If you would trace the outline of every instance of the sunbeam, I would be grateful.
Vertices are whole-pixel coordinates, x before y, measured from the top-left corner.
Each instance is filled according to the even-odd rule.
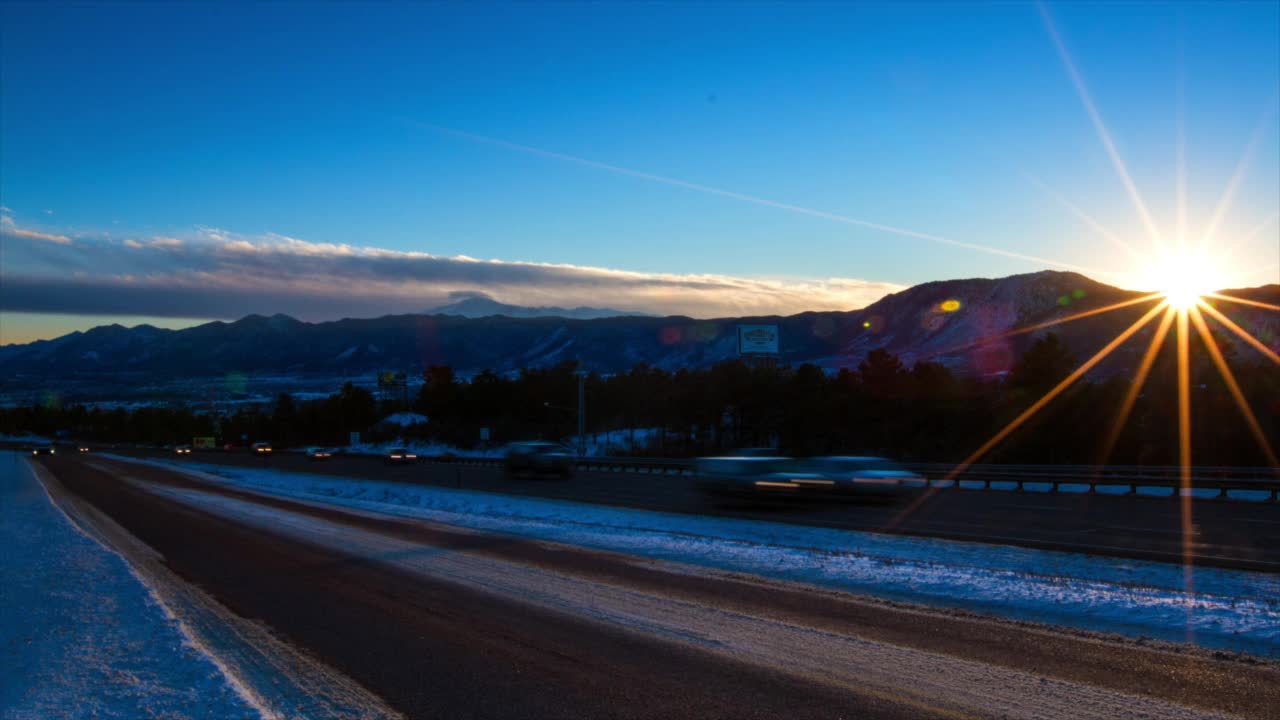
[[[1187,212],[1186,132],[1185,74],[1185,51],[1183,18],[1179,12],[1177,27],[1177,39],[1175,81],[1176,86],[1175,103],[1175,179],[1176,247],[1178,251],[1184,252],[1186,248]]]
[[[1198,308],[1194,307],[1190,309],[1190,316],[1212,360],[1227,386],[1229,391],[1261,449],[1272,466],[1280,466],[1274,451],[1229,367],[1226,362]]]
[[[1029,419],[1130,338],[1162,310],[1169,306],[1167,301],[1162,301],[1110,341],[1108,344],[1083,363],[1057,385],[1020,414],[946,475],[944,479],[950,481],[954,480],[974,463],[1020,427]],[[891,529],[899,524],[937,491],[937,486],[930,488],[890,521],[885,527]]]
[[[1117,273],[958,240],[938,235],[919,232],[764,198],[610,164],[447,127],[411,121],[406,121],[416,126],[436,132],[538,156],[576,164],[608,172],[790,212],[840,223],[1015,259],[1035,264],[1045,265],[1115,279],[1119,277]]]
[[[1046,29],[1050,36],[1067,73],[1102,143],[1107,154],[1139,216],[1155,249],[1163,249],[1164,244],[1156,225],[1112,139],[1111,135],[1093,101],[1090,94],[1067,49],[1044,2],[1038,2],[1037,5]]]
[[[1160,299],[1165,295],[1157,292],[1087,311],[1081,312],[994,335],[985,336],[969,342],[934,352],[917,356],[918,360],[958,352],[1034,331],[1063,324],[1077,320]]]
[[[1180,477],[1179,488],[1184,577],[1184,589],[1190,595],[1194,590],[1192,537],[1193,533],[1192,510],[1191,473],[1190,386],[1188,308],[1176,308],[1177,322],[1176,342],[1177,346],[1177,373],[1179,460]],[[1192,639],[1188,628],[1188,642]]]
[[[1270,304],[1218,293],[1208,293],[1206,297],[1253,306],[1274,311],[1280,311],[1280,306]]]
[[[1268,347],[1208,303],[1202,300],[1197,303],[1200,309],[1210,315],[1218,322],[1230,330],[1273,362],[1280,366],[1280,355]]]
[[[1063,196],[1034,177],[1025,174],[1026,179],[1073,214],[1097,234],[1127,253],[1133,259],[1138,262],[1142,262],[1144,258],[1135,248],[1114,233],[1103,226],[1097,221]]]
[[[1234,201],[1234,197],[1256,154],[1259,146],[1273,123],[1271,121],[1275,112],[1276,103],[1274,98],[1268,105],[1243,152],[1205,230],[1196,247],[1202,252],[1211,244],[1222,222]]]
[[[1175,312],[1172,307],[1167,307],[1165,312],[1147,349],[1106,439],[1099,457],[1099,465],[1105,464],[1112,452],[1141,390],[1144,386],[1152,366],[1163,345],[1173,321]]]

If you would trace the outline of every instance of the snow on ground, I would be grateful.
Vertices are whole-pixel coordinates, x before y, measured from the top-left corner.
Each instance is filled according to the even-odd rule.
[[[180,468],[201,470],[212,480],[283,496],[430,520],[475,529],[757,575],[943,607],[956,607],[1012,618],[1207,646],[1280,658],[1280,576],[1209,568],[1193,570],[1194,592],[1187,592],[1182,566],[1097,556],[737,519],[664,513],[406,484],[232,467],[181,463]]]
[[[10,720],[56,718],[90,718],[132,720],[157,717],[230,720],[260,716],[233,691],[212,661],[188,643],[177,623],[133,574],[124,560],[78,531],[51,502],[25,461],[16,453],[0,453],[0,717]]]
[[[409,412],[398,412],[384,418],[379,424],[392,425],[400,427],[406,427],[419,424],[423,424],[428,422],[428,417],[417,413]]]

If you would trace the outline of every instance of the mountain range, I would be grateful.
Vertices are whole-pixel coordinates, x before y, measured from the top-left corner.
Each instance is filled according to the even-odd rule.
[[[214,322],[179,330],[111,325],[33,343],[0,347],[0,394],[28,391],[42,384],[71,381],[121,384],[201,377],[248,376],[372,377],[379,370],[402,371],[413,377],[432,364],[448,364],[464,376],[487,369],[502,373],[577,359],[591,370],[606,373],[625,371],[640,363],[671,370],[709,365],[737,356],[736,326],[745,322],[779,326],[782,363],[812,362],[830,370],[856,366],[872,349],[885,348],[909,363],[924,359],[940,362],[963,374],[990,375],[1004,372],[1035,337],[1056,331],[1082,361],[1151,307],[1145,302],[1033,332],[1001,337],[1011,331],[1142,297],[1142,293],[1107,286],[1075,273],[1046,271],[995,279],[972,279],[925,283],[887,296],[864,309],[779,316],[698,320],[686,317],[619,316],[584,318],[562,316],[592,309],[518,308],[476,296],[426,313],[308,323],[283,315],[251,315],[234,322]],[[1280,313],[1245,305],[1220,305],[1240,324],[1273,345],[1280,336]],[[1280,284],[1223,293],[1280,305]],[[1115,354],[1112,367],[1133,367],[1142,350],[1137,338]],[[1255,352],[1241,344],[1241,354]]]
[[[497,316],[517,318],[552,317],[587,320],[615,317],[648,316],[647,314],[604,308],[585,307],[565,308],[553,306],[547,307],[531,307],[502,303],[484,293],[474,292],[455,294],[459,299],[448,304],[429,309],[425,314],[454,315],[469,318],[479,318]]]

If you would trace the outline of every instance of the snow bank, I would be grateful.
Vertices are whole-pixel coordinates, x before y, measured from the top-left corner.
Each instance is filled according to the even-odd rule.
[[[409,412],[400,412],[388,416],[381,420],[379,424],[389,426],[393,425],[401,427],[407,427],[420,424],[424,424],[428,422],[428,417],[417,413]]]
[[[5,718],[39,720],[53,717],[134,720],[138,718],[255,718],[260,716],[234,692],[211,660],[186,643],[180,629],[132,573],[124,560],[79,532],[51,503],[25,461],[12,452],[0,455],[0,652],[0,704]]]
[[[968,609],[1005,617],[1141,636],[1280,657],[1280,576],[1218,569],[1195,569],[1193,591],[1186,590],[1183,568],[1176,565],[1019,548],[736,519],[664,513],[388,482],[183,463],[181,468],[198,468],[215,480],[283,496],[430,520],[469,528],[801,582],[899,600]]]

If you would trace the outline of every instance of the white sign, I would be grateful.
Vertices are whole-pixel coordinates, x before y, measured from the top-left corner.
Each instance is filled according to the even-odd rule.
[[[777,325],[739,325],[738,330],[738,352],[743,355],[760,354],[768,354],[775,355],[779,353],[779,334]]]

